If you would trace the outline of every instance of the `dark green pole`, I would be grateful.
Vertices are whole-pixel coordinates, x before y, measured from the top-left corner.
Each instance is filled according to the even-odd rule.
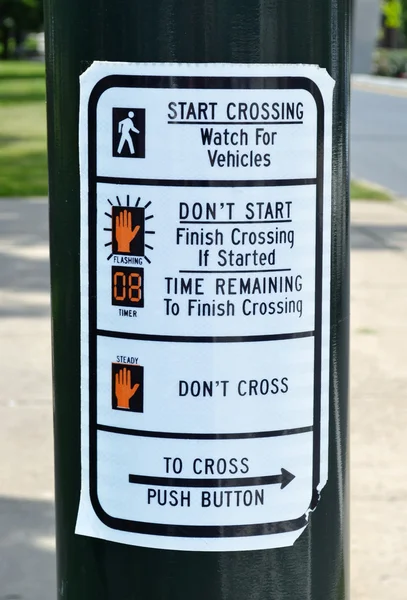
[[[65,600],[180,600],[192,598],[206,600],[344,600],[347,596],[348,577],[347,502],[347,427],[349,277],[348,129],[350,0],[115,0],[46,0],[47,79],[49,142],[51,265],[54,363],[56,509],[57,521],[58,597]],[[141,548],[75,534],[81,483],[80,414],[80,285],[79,281],[80,215],[80,185],[78,149],[79,77],[95,61],[202,63],[262,63],[315,64],[326,69],[335,82],[333,113],[331,303],[329,458],[328,481],[307,527],[292,547],[240,552],[182,552]]]

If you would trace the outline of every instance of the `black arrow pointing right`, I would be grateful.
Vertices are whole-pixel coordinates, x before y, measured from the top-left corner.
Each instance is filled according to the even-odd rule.
[[[129,483],[145,485],[180,487],[209,488],[236,487],[243,487],[260,486],[276,484],[282,484],[280,489],[284,489],[296,477],[292,473],[281,467],[281,474],[269,476],[248,478],[214,479],[177,478],[155,477],[129,474]]]

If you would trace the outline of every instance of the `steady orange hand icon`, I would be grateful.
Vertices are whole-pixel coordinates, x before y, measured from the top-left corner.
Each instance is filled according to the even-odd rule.
[[[137,234],[140,229],[139,225],[135,226],[132,230],[132,215],[130,211],[122,210],[117,217],[116,215],[115,224],[115,233],[116,239],[118,246],[118,252],[125,253],[130,253],[130,244],[133,240]]]
[[[134,395],[139,388],[140,384],[135,384],[132,388],[131,383],[131,374],[129,369],[123,367],[115,376],[115,393],[117,400],[117,408],[126,409],[128,410],[130,407],[130,400]]]

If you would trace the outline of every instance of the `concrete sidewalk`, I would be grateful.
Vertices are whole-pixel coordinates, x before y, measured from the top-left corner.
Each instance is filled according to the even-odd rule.
[[[407,488],[405,459],[407,447],[407,366],[407,203],[354,202],[352,206],[352,264],[351,435],[351,474],[352,600],[405,600],[407,593]],[[0,400],[0,598],[18,598],[22,600],[56,600],[53,528],[53,467],[48,262],[47,239],[47,205],[46,201],[4,200],[0,202],[0,325],[1,347],[0,376],[2,383]]]
[[[0,599],[12,598],[24,600],[55,600],[54,516],[53,511],[53,463],[49,291],[48,224],[48,204],[46,200],[16,200],[0,200],[0,387]]]
[[[351,482],[352,600],[404,600],[407,596],[407,469],[406,465],[407,445],[407,203],[382,203],[354,202],[352,206],[352,225],[351,348]]]

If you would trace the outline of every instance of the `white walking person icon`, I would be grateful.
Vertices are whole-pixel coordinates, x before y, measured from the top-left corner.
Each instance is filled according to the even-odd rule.
[[[134,125],[132,120],[134,116],[134,112],[130,111],[127,117],[118,123],[118,131],[121,135],[121,136],[117,152],[121,154],[125,143],[127,143],[131,154],[134,154],[135,152],[133,141],[131,136],[131,132],[140,133],[140,132]]]

